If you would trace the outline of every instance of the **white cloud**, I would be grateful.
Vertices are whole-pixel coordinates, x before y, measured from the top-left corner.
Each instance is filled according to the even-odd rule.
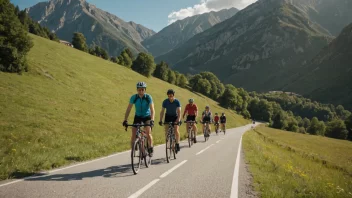
[[[168,24],[170,24],[178,20],[181,20],[188,17],[212,11],[218,11],[222,9],[227,9],[232,7],[236,7],[238,9],[242,9],[250,4],[255,2],[257,0],[200,0],[202,1],[198,4],[197,4],[192,7],[184,8],[173,12],[168,15]]]

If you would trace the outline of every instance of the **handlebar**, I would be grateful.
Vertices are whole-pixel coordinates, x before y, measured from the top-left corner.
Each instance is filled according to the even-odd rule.
[[[171,124],[175,126],[175,125],[179,125],[179,123],[171,122],[163,122],[163,125],[169,124],[170,125]],[[179,122],[182,123],[182,121]]]
[[[197,121],[184,121],[184,123],[196,123],[197,125]]]
[[[140,127],[149,126],[153,127],[152,126],[151,124],[127,124],[125,125],[125,129],[127,132],[127,128],[130,126],[134,127],[138,127],[139,126]]]

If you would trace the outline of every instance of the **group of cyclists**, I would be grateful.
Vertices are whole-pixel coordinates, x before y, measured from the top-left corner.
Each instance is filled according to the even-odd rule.
[[[125,117],[123,122],[123,126],[126,126],[128,123],[128,118],[133,105],[135,105],[135,114],[133,124],[141,124],[143,123],[149,125],[154,126],[155,112],[153,100],[151,95],[146,93],[147,84],[144,82],[138,82],[136,86],[137,88],[137,94],[132,95],[125,113]],[[174,129],[176,137],[176,152],[180,151],[180,145],[179,147],[180,137],[179,127],[181,124],[181,104],[179,100],[175,96],[175,91],[170,88],[167,92],[168,98],[163,101],[162,105],[162,109],[160,115],[159,125],[162,126],[163,122],[162,121],[164,117],[164,122],[172,122],[176,124]],[[183,115],[182,120],[187,114],[186,121],[196,121],[198,114],[198,108],[193,99],[191,98],[186,106]],[[205,122],[212,122],[212,114],[210,110],[209,106],[205,106],[205,111],[203,111],[201,121],[203,124],[202,132],[203,130],[204,132]],[[150,148],[148,148],[148,152],[152,157],[153,153],[153,139],[150,126],[146,126],[145,130]],[[221,128],[225,131],[226,117],[224,113],[219,117],[217,113],[215,113],[214,120],[215,124],[221,124]],[[135,139],[136,135],[136,127],[132,127],[131,148],[133,147],[133,143]],[[193,131],[195,132],[193,141],[196,143],[197,126],[193,124]],[[165,136],[169,127],[165,124]],[[188,130],[189,124],[188,122],[185,130]],[[211,129],[209,124],[210,131]]]

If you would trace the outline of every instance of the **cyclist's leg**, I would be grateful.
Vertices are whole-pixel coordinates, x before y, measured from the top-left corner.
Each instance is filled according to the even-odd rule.
[[[136,127],[132,127],[131,143],[131,150],[134,144],[134,140],[135,142],[137,128]],[[134,119],[133,124],[141,123],[141,118],[137,116],[135,116]]]
[[[147,136],[148,142],[150,147],[153,147],[153,140],[151,128],[150,126],[146,126],[145,129]],[[150,119],[148,118],[149,119],[145,121],[145,124],[150,124]]]

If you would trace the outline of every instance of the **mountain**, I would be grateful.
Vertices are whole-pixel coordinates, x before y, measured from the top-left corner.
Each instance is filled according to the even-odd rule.
[[[156,62],[163,60],[169,63],[174,69],[184,73],[197,73],[203,71],[210,71],[216,74],[223,82],[233,84],[236,86],[246,88],[247,90],[264,91],[274,90],[278,87],[282,86],[284,81],[283,74],[292,68],[295,68],[305,64],[319,53],[320,50],[330,42],[334,37],[333,26],[340,27],[338,24],[347,24],[352,21],[352,16],[350,12],[352,5],[351,1],[347,1],[337,0],[334,8],[331,4],[331,0],[260,0],[255,3],[242,10],[229,19],[214,26],[203,32],[196,35],[182,45],[168,53],[156,58]],[[332,11],[322,9],[329,5],[333,11],[335,7],[341,8],[337,14]],[[333,17],[343,20],[335,24],[330,23]],[[325,18],[325,24],[319,24]]]
[[[142,42],[143,46],[156,57],[168,52],[182,44],[195,35],[202,32],[219,23],[229,18],[230,18],[238,12],[238,9],[234,8],[224,9],[217,12],[212,11],[212,12],[202,14],[189,17],[182,20],[179,20],[166,27],[156,34]]]
[[[64,40],[71,41],[74,32],[80,32],[85,35],[88,45],[93,44],[99,45],[108,51],[110,55],[115,56],[119,54],[125,47],[129,47],[133,53],[143,52],[148,51],[140,44],[143,40],[155,34],[154,31],[133,22],[126,22],[116,16],[102,10],[93,5],[88,3],[84,0],[50,0],[52,1],[38,3],[34,6],[27,9],[28,14],[33,20],[37,21],[42,25],[47,27],[58,35],[59,38]]]
[[[348,109],[352,109],[352,57],[352,23],[344,28],[340,35],[329,44],[328,46],[321,50],[319,54],[306,65],[299,70],[296,74],[291,77],[292,83],[285,86],[284,90],[288,90],[302,94],[308,97],[322,102],[331,103],[337,105],[341,104]]]

